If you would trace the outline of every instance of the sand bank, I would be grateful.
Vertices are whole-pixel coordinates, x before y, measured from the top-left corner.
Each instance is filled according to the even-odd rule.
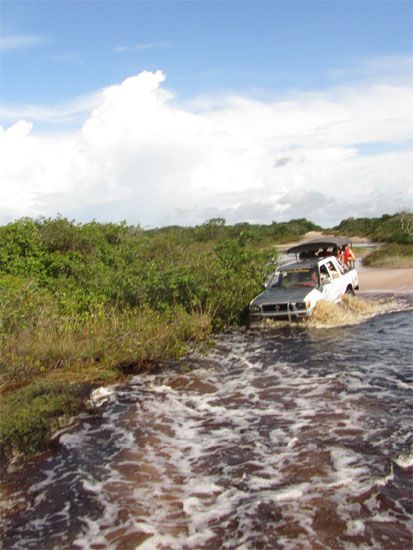
[[[358,268],[360,292],[369,291],[380,291],[403,292],[413,292],[413,268],[396,268],[392,269],[384,268],[369,268],[361,266]]]

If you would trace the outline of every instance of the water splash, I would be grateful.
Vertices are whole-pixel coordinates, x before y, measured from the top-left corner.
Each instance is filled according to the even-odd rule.
[[[359,324],[374,316],[400,310],[402,305],[393,299],[385,299],[375,298],[368,300],[346,294],[340,302],[336,304],[322,300],[318,303],[313,316],[308,321],[308,325],[319,328],[328,327],[336,327]]]
[[[319,301],[312,316],[308,319],[302,320],[292,325],[289,321],[280,321],[269,319],[265,319],[262,324],[269,327],[276,328],[290,327],[301,328],[329,328],[356,325],[364,322],[372,317],[406,309],[407,305],[399,300],[393,298],[374,296],[366,299],[349,295],[345,295],[339,303],[334,303],[323,300]]]

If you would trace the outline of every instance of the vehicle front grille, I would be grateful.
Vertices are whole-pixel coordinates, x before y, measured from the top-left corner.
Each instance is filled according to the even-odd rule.
[[[262,309],[264,313],[280,312],[287,312],[288,310],[288,306],[287,302],[282,304],[267,304],[262,306]]]

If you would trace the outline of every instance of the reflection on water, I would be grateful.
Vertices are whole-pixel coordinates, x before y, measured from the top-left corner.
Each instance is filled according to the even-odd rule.
[[[134,378],[130,383],[113,389],[112,400],[101,417],[88,419],[61,438],[59,452],[42,462],[33,463],[26,469],[24,482],[20,473],[7,484],[22,510],[9,521],[4,538],[5,548],[189,548],[292,548],[409,548],[412,544],[412,439],[411,430],[413,377],[410,369],[412,356],[411,314],[410,310],[376,317],[360,325],[320,330],[315,328],[256,329],[217,337],[215,347],[205,356],[190,355],[180,369],[166,374]]]

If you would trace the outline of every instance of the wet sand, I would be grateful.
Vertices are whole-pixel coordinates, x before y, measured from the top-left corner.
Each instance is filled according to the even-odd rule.
[[[369,291],[383,291],[400,293],[401,292],[413,292],[413,268],[396,268],[392,269],[384,268],[368,268],[362,266],[358,268],[360,292]]]

